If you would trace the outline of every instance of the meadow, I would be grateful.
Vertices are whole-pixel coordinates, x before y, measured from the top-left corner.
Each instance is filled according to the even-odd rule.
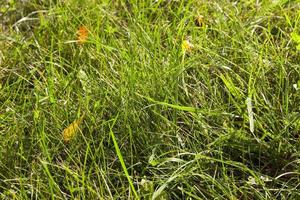
[[[300,0],[294,0],[210,0],[83,0],[51,0],[47,1],[33,0],[1,0],[0,5],[0,199],[152,199],[234,199],[300,199]]]

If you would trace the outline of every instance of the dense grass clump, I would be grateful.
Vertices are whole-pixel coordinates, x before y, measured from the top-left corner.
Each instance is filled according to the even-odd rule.
[[[299,141],[300,131],[300,34],[300,1],[272,0],[260,1],[200,0],[178,1],[165,0],[151,1],[92,0],[78,1],[43,1],[34,0],[30,1],[4,1],[0,7],[0,199],[213,199],[300,199],[300,145]]]

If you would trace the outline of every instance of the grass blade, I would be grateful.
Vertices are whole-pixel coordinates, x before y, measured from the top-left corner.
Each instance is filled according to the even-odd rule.
[[[130,185],[130,187],[135,197],[135,199],[139,199],[139,197],[136,191],[132,181],[129,174],[126,166],[122,155],[117,142],[114,134],[112,130],[113,126],[114,126],[116,121],[118,117],[118,114],[115,119],[114,118],[113,123],[111,127],[110,128],[110,135],[112,138],[117,155],[119,159],[124,172],[126,177],[127,178]]]

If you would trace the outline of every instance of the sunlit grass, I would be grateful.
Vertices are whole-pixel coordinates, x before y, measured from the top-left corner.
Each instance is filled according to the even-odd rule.
[[[0,152],[0,199],[208,199],[299,199],[299,180],[300,85],[299,33],[300,5],[297,1],[203,1],[199,0],[181,1],[86,1],[9,1],[0,6]],[[72,134],[64,141],[65,130]]]

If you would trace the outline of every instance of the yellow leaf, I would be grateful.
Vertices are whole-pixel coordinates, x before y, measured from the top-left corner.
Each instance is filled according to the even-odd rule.
[[[71,123],[68,127],[64,129],[63,134],[63,140],[66,144],[68,142],[73,138],[74,138],[79,130],[79,127],[83,119],[84,115],[83,116]]]
[[[77,40],[79,44],[81,44],[85,43],[88,37],[88,30],[86,26],[81,25],[78,30],[77,33]]]
[[[184,40],[182,44],[182,48],[183,52],[188,52],[189,54],[192,50],[194,46],[192,43],[191,44],[189,40]]]

